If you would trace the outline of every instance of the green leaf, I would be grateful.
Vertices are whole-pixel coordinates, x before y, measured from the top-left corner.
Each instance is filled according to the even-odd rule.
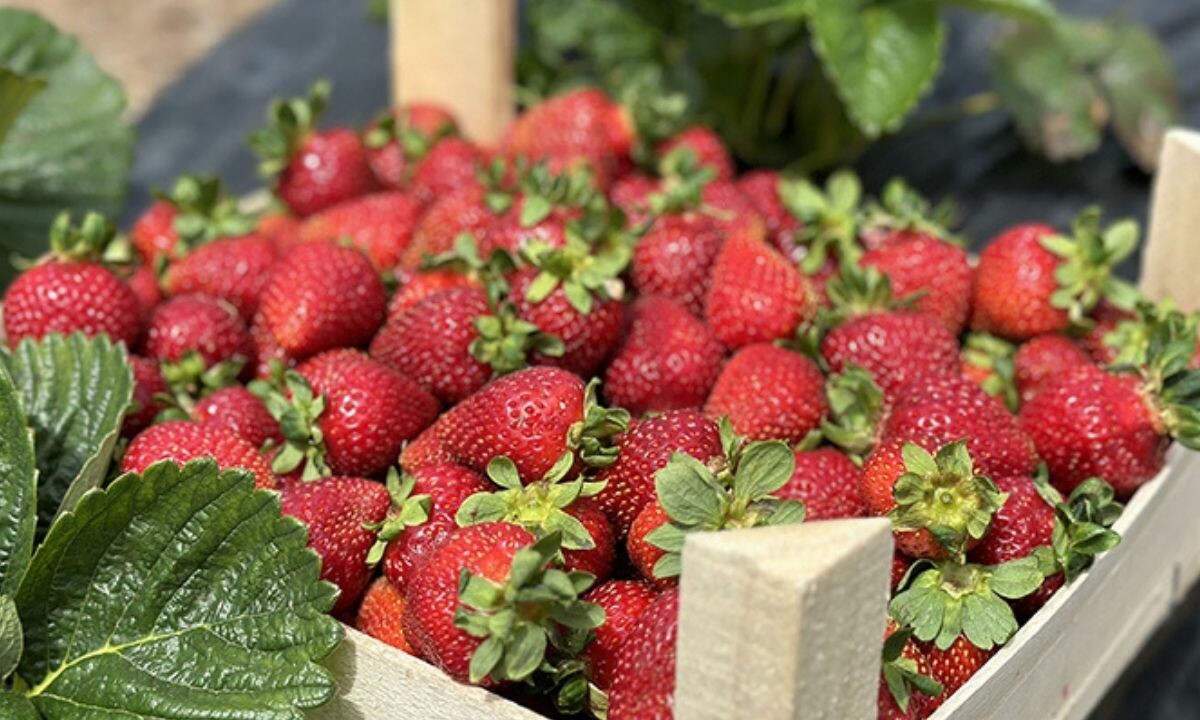
[[[112,215],[119,211],[132,158],[133,132],[122,119],[126,99],[119,83],[97,67],[92,57],[72,38],[62,34],[35,13],[3,7],[0,11],[0,67],[22,76],[45,82],[45,88],[30,99],[11,127],[0,149],[0,241],[4,254],[39,255],[46,247],[47,232],[55,215],[66,209],[78,213],[91,209]],[[0,285],[12,275],[7,259],[0,261]]]
[[[0,67],[0,144],[2,144],[10,128],[30,100],[45,87],[45,81],[17,74],[6,68]]]
[[[1001,14],[1020,20],[1045,23],[1055,20],[1057,13],[1053,5],[1047,0],[937,0],[944,5],[954,5],[981,12]]]
[[[1014,599],[1024,597],[1032,593],[1040,587],[1045,578],[1039,567],[1039,561],[1034,557],[1028,556],[992,567],[989,582],[990,588],[997,594],[1005,598]]]
[[[812,0],[812,11],[808,21],[814,47],[851,118],[862,132],[871,137],[897,129],[935,78],[939,65],[945,30],[936,5],[928,0],[900,0],[878,4],[866,4],[860,0]]]
[[[17,666],[23,651],[23,634],[20,620],[14,600],[9,594],[2,594],[0,598],[0,686],[6,678],[13,673]]]
[[[780,488],[790,480],[795,470],[795,455],[785,443],[778,441],[752,443],[746,447],[738,464],[734,486],[735,496],[745,500],[758,500],[766,497]]]
[[[518,489],[522,487],[521,479],[514,462],[506,456],[499,456],[492,459],[487,466],[487,476],[500,487],[508,489]]]
[[[281,516],[278,494],[254,489],[251,475],[242,471],[220,472],[212,460],[197,460],[181,468],[168,461],[149,467],[143,475],[124,474],[106,490],[88,492],[73,511],[60,517],[35,555],[16,599],[25,630],[26,650],[18,670],[34,703],[45,718],[80,718],[80,708],[90,708],[85,717],[126,717],[253,718],[265,720],[301,720],[300,708],[315,707],[331,698],[336,688],[328,672],[314,663],[331,652],[343,636],[339,624],[325,614],[333,604],[335,588],[319,580],[318,556],[306,548],[306,531],[298,521]]]
[[[21,397],[29,425],[33,428],[39,481],[37,504],[39,534],[44,534],[52,519],[72,508],[86,491],[99,486],[104,481],[125,413],[132,400],[132,376],[123,346],[114,346],[106,337],[88,338],[79,333],[66,337],[51,335],[39,341],[24,339],[11,354],[3,354],[2,359]]]
[[[1170,127],[1179,123],[1181,118],[1180,102],[1174,68],[1161,42],[1146,29],[1133,23],[1117,20],[1111,26],[1113,35],[1111,52],[1098,69],[1098,79],[1112,110],[1113,127],[1117,138],[1138,164],[1148,172],[1156,167],[1163,138]]]
[[[37,474],[32,436],[28,429],[18,395],[7,372],[0,371],[0,595],[10,595],[15,593],[29,563],[32,554],[36,524]]]
[[[44,720],[26,696],[17,693],[0,689],[0,716],[9,720]]]
[[[719,16],[727,23],[734,26],[749,26],[802,18],[809,10],[811,0],[697,0],[697,4],[704,10]]]
[[[674,453],[667,465],[655,473],[656,491],[659,499],[670,518],[685,525],[717,527],[722,515],[724,490],[703,463],[688,455],[681,453]]]

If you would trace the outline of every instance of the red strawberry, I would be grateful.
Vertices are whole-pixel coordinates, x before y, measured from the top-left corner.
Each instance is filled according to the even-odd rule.
[[[125,282],[138,300],[144,322],[153,310],[162,300],[162,290],[159,285],[158,277],[152,269],[143,264],[139,264],[122,274]]]
[[[461,138],[448,138],[438,143],[416,164],[409,189],[415,199],[426,205],[443,196],[465,186],[478,185],[476,173],[488,160],[488,154],[477,145]]]
[[[202,293],[227,301],[236,308],[245,322],[250,322],[258,308],[263,290],[278,256],[278,251],[272,241],[262,235],[253,234],[243,236],[219,239],[201,246],[169,265],[165,279],[165,286],[171,295]]]
[[[995,480],[997,487],[1009,496],[993,516],[991,527],[980,544],[970,552],[971,561],[987,565],[996,565],[1028,556],[1039,547],[1051,547],[1056,519],[1055,511],[1039,494],[1033,480],[1027,477],[1000,477]],[[1062,583],[1062,574],[1055,574],[1044,581],[1042,587],[1033,594],[1018,601],[1017,605],[1032,610],[1041,605]]]
[[[1017,348],[1012,343],[988,334],[972,332],[967,334],[963,341],[960,369],[962,375],[988,393],[1002,402],[1009,411],[1016,412],[1019,408],[1021,400],[1015,377],[1014,360]]]
[[[703,168],[711,168],[714,173],[714,179],[724,181],[732,180],[734,173],[733,161],[720,136],[710,128],[699,126],[691,126],[681,131],[658,146],[657,151],[659,156],[666,156],[674,152],[686,151],[692,154],[696,165]]]
[[[685,453],[703,462],[720,455],[722,450],[717,424],[700,413],[690,410],[674,410],[642,421],[617,440],[618,455],[613,464],[600,472],[596,479],[607,484],[605,488],[596,498],[597,503],[604,508],[616,527],[619,536],[624,538],[641,511],[656,500],[654,473],[665,466],[674,452]]]
[[[498,378],[448,411],[438,423],[438,437],[448,451],[464,464],[483,471],[494,457],[506,456],[513,461],[521,478],[542,478],[567,451],[576,452],[585,463],[600,466],[611,463],[616,452],[602,443],[628,427],[628,413],[618,409],[603,409],[595,403],[593,386],[586,387],[577,376],[559,368],[533,367]]]
[[[751,440],[781,439],[793,443],[799,442],[819,426],[828,409],[824,388],[824,378],[819,368],[808,358],[795,352],[767,343],[758,343],[744,346],[734,354],[721,372],[704,407],[705,413],[714,418],[729,416],[735,431]]]
[[[974,329],[1021,341],[1041,334],[1064,331],[1072,322],[1080,322],[1104,296],[1121,304],[1131,300],[1137,293],[1132,287],[1112,276],[1112,268],[1137,247],[1137,227],[1132,221],[1118,222],[1101,234],[1099,209],[1090,209],[1075,221],[1073,238],[1058,236],[1046,225],[1019,225],[1000,235],[981,253],[976,275],[971,325]]]
[[[244,387],[234,386],[218,390],[198,401],[192,411],[195,421],[202,425],[220,427],[230,430],[256,448],[261,448],[269,441],[277,445],[284,440],[278,423],[261,400]]]
[[[588,677],[592,684],[604,692],[609,689],[615,672],[621,647],[632,632],[641,614],[654,602],[657,594],[651,586],[638,581],[614,580],[596,586],[581,597],[584,601],[593,603],[604,609],[606,622],[595,630],[594,636],[585,651],[584,658],[588,665]]]
[[[438,431],[438,422],[436,421],[425,430],[406,446],[402,452],[400,460],[400,465],[403,470],[411,473],[429,466],[437,465],[454,464],[454,457],[445,449],[437,435]]]
[[[137,296],[118,276],[98,262],[103,251],[113,236],[114,230],[99,214],[88,214],[79,228],[72,227],[68,214],[58,215],[51,228],[50,241],[53,257],[24,272],[13,281],[4,296],[3,322],[8,343],[14,348],[25,337],[37,339],[51,333],[68,334],[78,331],[90,336],[107,334],[114,343],[122,342],[131,347],[141,333],[142,309]]]
[[[547,159],[554,170],[559,171],[582,165],[591,166],[601,186],[605,186],[627,160],[634,143],[632,123],[623,109],[595,88],[581,88],[549,99],[534,106],[520,116],[510,128],[502,144],[505,153],[512,158],[524,158],[531,162]]]
[[[407,310],[426,298],[447,289],[469,287],[479,287],[478,280],[467,274],[451,270],[432,270],[423,272],[399,271],[396,274],[399,286],[389,301],[387,316],[388,323],[395,320]]]
[[[250,326],[250,333],[252,338],[254,350],[254,377],[261,379],[269,379],[275,377],[277,367],[285,369],[293,367],[296,362],[278,343],[266,324],[260,311],[255,317]]]
[[[315,242],[294,247],[277,265],[263,291],[261,310],[264,322],[281,348],[292,357],[304,358],[330,348],[365,345],[385,319],[387,298],[382,282],[367,258],[354,250],[331,243]]]
[[[640,615],[618,651],[609,694],[608,719],[613,720],[670,720],[673,716],[673,700],[675,685],[676,636],[678,627],[679,595],[677,591],[670,591],[661,595]]]
[[[638,228],[652,218],[649,199],[660,190],[660,183],[658,179],[637,172],[633,172],[622,176],[612,183],[608,191],[609,202],[625,214],[628,228]]]
[[[238,211],[236,202],[226,195],[219,180],[211,177],[181,176],[170,193],[156,193],[159,197],[131,228],[130,239],[146,265],[152,265],[160,258],[176,259],[202,244],[219,238],[237,236],[249,233],[253,226],[252,221]]]
[[[865,462],[862,472],[862,496],[870,515],[891,517],[895,530],[896,547],[911,557],[936,559],[963,556],[967,550],[979,544],[993,514],[1005,500],[991,480],[975,472],[971,457],[963,440],[942,446],[934,456],[918,444],[894,440],[879,446]]]
[[[861,471],[846,455],[834,448],[825,447],[812,450],[799,450],[795,452],[796,466],[791,479],[775,493],[781,499],[801,500],[806,506],[806,520],[819,520],[861,517],[868,514],[862,497]]]
[[[169,256],[173,254],[178,238],[174,228],[174,223],[177,213],[175,205],[167,199],[158,199],[136,220],[130,230],[130,240],[143,259],[152,259],[158,256]]]
[[[878,720],[923,720],[931,712],[928,706],[932,699],[932,693],[940,693],[942,689],[932,676],[928,661],[924,653],[918,649],[909,632],[900,632],[895,622],[889,616],[886,630],[883,654],[883,664],[878,693]],[[931,695],[927,695],[924,691],[929,691]],[[897,692],[901,701],[897,699]]]
[[[738,177],[737,187],[751,203],[765,222],[768,237],[775,248],[788,259],[796,264],[804,257],[804,249],[799,243],[798,236],[803,225],[784,205],[779,193],[780,177],[777,172],[770,170],[755,170]]]
[[[1093,364],[1088,355],[1074,342],[1065,336],[1057,335],[1043,335],[1028,340],[1018,348],[1013,359],[1014,378],[1023,402],[1027,402],[1039,393],[1044,385],[1078,367]]]
[[[1120,349],[1118,341],[1119,335],[1113,334],[1122,323],[1138,319],[1135,312],[1119,308],[1106,300],[1101,300],[1089,316],[1092,324],[1086,333],[1079,339],[1079,343],[1095,363],[1102,365],[1111,364],[1116,358]]]
[[[164,405],[157,400],[155,396],[168,393],[168,387],[160,372],[158,363],[150,359],[130,354],[128,360],[134,380],[133,397],[133,404],[125,418],[122,428],[122,437],[133,437],[151,424]]]
[[[299,230],[300,220],[286,211],[268,211],[259,217],[255,229],[255,233],[270,240],[279,251],[284,251],[298,242],[296,237]]]
[[[606,580],[612,572],[616,559],[616,532],[607,515],[592,498],[582,497],[571,504],[567,513],[581,523],[594,543],[594,548],[575,549],[563,548],[564,570],[585,572],[594,576],[598,582]]]
[[[339,614],[348,610],[356,604],[370,581],[371,570],[366,561],[368,552],[374,543],[375,533],[363,525],[383,522],[390,505],[390,498],[384,486],[377,482],[357,477],[329,477],[285,488],[281,493],[282,513],[297,518],[308,528],[308,546],[321,557],[321,578],[336,585],[340,591],[331,613]]]
[[[190,355],[198,355],[201,362],[196,370],[201,372],[222,364],[229,365],[228,378],[234,378],[254,354],[253,339],[235,309],[229,304],[205,295],[191,294],[174,297],[159,305],[150,317],[144,345],[148,356],[165,364],[179,366],[178,371],[170,367],[163,368],[170,384],[198,381],[197,373],[193,372],[186,378],[178,376]]]
[[[402,618],[405,604],[403,595],[383,576],[374,580],[365,592],[356,616],[354,624],[358,630],[406,653],[413,654],[412,649],[403,634]]]
[[[423,214],[415,230],[413,238],[401,259],[400,267],[411,269],[419,267],[424,259],[439,256],[452,250],[458,237],[464,233],[480,236],[495,219],[497,213],[489,204],[489,192],[477,183],[460,187],[451,192],[437,197]]]
[[[451,113],[443,107],[430,103],[414,103],[404,107],[388,111],[367,130],[365,140],[368,145],[372,170],[380,184],[391,189],[402,189],[408,182],[414,165],[442,139],[458,133],[457,122]]]
[[[423,209],[421,204],[403,192],[392,191],[376,193],[343,201],[305,219],[299,229],[298,238],[300,242],[335,241],[348,238],[353,246],[369,257],[377,269],[383,271],[395,268],[410,242]]]
[[[875,382],[888,397],[894,396],[907,381],[918,374],[938,371],[955,372],[959,366],[957,338],[931,314],[905,311],[869,312],[853,318],[831,330],[821,342],[821,353],[832,372],[841,372],[852,364],[870,371]]]
[[[698,213],[662,215],[656,218],[635,247],[631,268],[632,285],[640,295],[661,295],[680,302],[695,315],[702,316],[706,292],[710,285],[713,264],[724,242],[724,235],[711,217]]]
[[[417,654],[459,681],[494,687],[524,680],[539,668],[549,644],[560,645],[563,636],[551,618],[569,613],[579,621],[572,626],[584,631],[602,623],[604,614],[594,605],[581,602],[570,588],[585,590],[590,583],[573,582],[565,573],[551,566],[558,550],[557,535],[536,542],[524,528],[506,523],[486,523],[457,529],[416,569],[405,594],[404,633]],[[506,626],[488,620],[500,613],[509,613],[515,619]]]
[[[194,422],[179,420],[150,426],[132,440],[121,462],[121,471],[139,473],[160,460],[172,460],[180,464],[202,457],[212,457],[221,469],[243,468],[253,474],[256,487],[274,489],[279,481],[257,449],[231,431],[217,427],[206,427]]]
[[[546,216],[534,221],[528,219],[525,208],[531,205],[532,195],[517,195],[510,208],[488,225],[479,237],[479,254],[486,258],[499,249],[515,255],[528,244],[538,242],[550,248],[561,248],[567,244],[567,223],[580,217],[579,211],[575,208],[554,207]]]
[[[760,215],[752,201],[744,195],[736,184],[731,181],[716,180],[705,184],[701,191],[701,211],[710,214],[716,221],[727,239],[740,238],[749,239],[759,242],[769,243],[766,221]]]
[[[274,179],[274,192],[299,217],[306,217],[338,203],[370,192],[378,186],[370,166],[368,150],[358,134],[347,128],[337,128],[321,131],[315,130],[315,122],[323,112],[329,93],[328,83],[316,83],[307,97],[275,102],[268,113],[269,127],[259,131],[251,138],[251,145],[261,158],[260,169],[263,175]]]
[[[913,307],[922,312],[935,316],[956,336],[961,332],[969,316],[972,290],[972,271],[965,250],[948,242],[923,235],[918,235],[902,241],[889,243],[867,252],[859,261],[862,266],[875,268],[890,278],[892,291],[897,298],[904,298],[918,294]]]
[[[938,696],[928,700],[927,707],[930,714],[939,707],[977,672],[992,655],[992,651],[983,650],[975,646],[964,636],[960,636],[944,651],[931,643],[916,641],[916,647],[925,655],[931,676],[943,686],[943,692]]]
[[[643,578],[661,590],[677,587],[678,577],[656,577],[655,568],[661,559],[667,555],[666,551],[651,543],[646,537],[670,522],[670,517],[660,503],[656,500],[643,507],[630,526],[626,540],[626,548],[630,561]]]
[[[724,356],[724,349],[707,327],[678,302],[662,296],[645,296],[632,306],[630,327],[605,373],[605,393],[612,403],[626,408],[635,415],[668,410],[700,407],[716,381]]]
[[[711,281],[705,305],[706,322],[720,341],[728,347],[735,348],[757,342],[767,342],[791,336],[802,323],[812,318],[816,310],[815,298],[805,277],[775,250],[762,242],[749,239],[731,238],[723,247],[713,264]]]

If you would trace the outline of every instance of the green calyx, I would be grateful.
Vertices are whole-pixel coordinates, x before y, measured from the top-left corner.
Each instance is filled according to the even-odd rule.
[[[488,678],[495,682],[518,682],[528,680],[545,664],[547,656],[555,651],[576,652],[581,646],[580,637],[603,624],[606,615],[600,606],[580,600],[579,596],[594,584],[594,575],[581,572],[566,572],[553,566],[560,556],[561,536],[552,532],[514,555],[507,580],[500,583],[462,569],[458,591],[460,605],[455,614],[454,625],[482,642],[471,657],[468,680],[475,685]]]
[[[722,418],[721,426],[725,456],[707,464],[683,453],[673,453],[668,463],[654,474],[657,498],[670,520],[647,535],[646,541],[667,553],[655,564],[653,571],[657,578],[677,577],[680,573],[682,550],[687,533],[799,523],[805,519],[805,507],[801,501],[777,499],[774,494],[790,480],[795,470],[795,454],[785,443],[778,441],[763,441],[748,443],[734,435],[728,418]]]
[[[1007,494],[1000,492],[991,479],[975,473],[965,439],[942,446],[934,456],[916,444],[906,442],[901,450],[906,471],[896,481],[892,492],[897,504],[889,516],[897,533],[927,530],[952,557],[963,560],[970,540],[982,538],[989,528],[992,516],[1005,502]]]
[[[915,660],[904,656],[903,651],[912,636],[911,629],[903,628],[895,631],[885,640],[882,655],[882,676],[896,704],[902,711],[907,712],[914,691],[930,697],[935,697],[941,694],[943,689],[942,685],[932,678],[921,674]]]
[[[431,497],[426,494],[413,495],[416,479],[410,474],[402,474],[394,468],[389,468],[386,480],[386,485],[392,504],[392,510],[382,523],[370,523],[363,525],[367,529],[376,532],[377,538],[368,553],[366,563],[372,567],[381,561],[389,543],[407,528],[423,525],[428,521],[431,510]]]
[[[889,277],[874,267],[861,267],[852,263],[843,263],[838,273],[830,278],[825,286],[830,305],[823,322],[828,326],[836,325],[850,318],[872,312],[909,308],[921,296],[915,293],[899,298],[894,297]]]
[[[217,390],[235,385],[248,359],[238,356],[209,366],[198,351],[189,350],[177,361],[160,363],[160,372],[169,389],[169,393],[166,399],[169,406],[189,413],[197,400]]]
[[[679,146],[660,159],[658,169],[661,179],[659,189],[647,197],[647,206],[652,216],[681,213],[694,210],[701,210],[703,206],[703,189],[715,179],[716,172],[713,168],[700,165],[694,152],[686,146]]]
[[[1084,211],[1074,222],[1072,236],[1048,235],[1041,239],[1042,246],[1062,260],[1054,272],[1058,287],[1049,300],[1054,307],[1067,311],[1070,321],[1073,325],[1086,327],[1089,322],[1088,315],[1101,299],[1106,299],[1118,308],[1131,309],[1141,297],[1134,286],[1116,277],[1113,271],[1116,266],[1137,248],[1139,230],[1136,222],[1129,219],[1121,220],[1101,230],[1101,209],[1094,207]]]
[[[522,258],[532,267],[538,268],[539,272],[526,290],[525,301],[536,304],[542,302],[557,288],[562,287],[564,295],[572,307],[581,314],[590,314],[596,298],[604,301],[622,299],[625,287],[619,277],[631,261],[632,251],[627,243],[616,241],[593,248],[580,238],[569,234],[567,244],[560,248],[553,248],[541,241],[530,241],[521,250]]]
[[[1011,343],[998,337],[985,333],[974,332],[968,334],[963,342],[962,359],[964,363],[986,373],[980,385],[984,391],[1003,402],[1010,412],[1016,412],[1020,405],[1020,395],[1016,386],[1014,360],[1017,347]]]
[[[517,184],[523,195],[519,222],[522,227],[527,228],[535,226],[550,216],[556,208],[578,208],[587,211],[604,211],[608,205],[602,193],[597,190],[594,178],[589,168],[576,168],[560,173],[553,173],[546,162],[538,162],[527,168],[519,164],[517,171]]]
[[[1144,299],[1138,302],[1134,309],[1134,316],[1119,321],[1113,329],[1106,333],[1102,339],[1104,345],[1116,351],[1110,366],[1117,369],[1138,368],[1146,364],[1151,331],[1156,324],[1164,322],[1171,313],[1178,310],[1171,298],[1159,303],[1154,303]],[[1186,321],[1186,328],[1197,327],[1200,323],[1200,314],[1192,313],[1184,316]]]
[[[393,111],[385,111],[379,115],[371,127],[364,135],[363,141],[370,149],[380,149],[394,141],[398,144],[404,157],[410,161],[420,160],[440,139],[456,135],[453,124],[443,124],[431,135],[407,126]]]
[[[863,217],[861,233],[867,235],[873,232],[901,230],[917,232],[955,244],[963,245],[962,239],[952,234],[948,228],[955,223],[957,214],[952,202],[946,201],[935,206],[901,179],[896,178],[888,182],[879,200],[869,202]]]
[[[514,464],[508,457],[498,457],[489,462],[487,472],[490,479],[502,489],[498,491],[477,493],[466,499],[455,517],[460,527],[487,522],[508,522],[520,525],[540,538],[554,532],[560,534],[563,549],[586,550],[596,547],[594,539],[582,523],[566,511],[580,498],[595,496],[605,488],[606,482],[586,482],[581,475],[572,480],[564,481],[574,463],[574,454],[568,452],[539,480],[524,485]]]
[[[1200,449],[1200,370],[1194,366],[1197,352],[1197,326],[1195,320],[1178,311],[1162,308],[1151,310],[1143,308],[1142,319],[1146,341],[1140,363],[1132,366],[1118,366],[1115,370],[1137,372],[1142,377],[1142,394],[1156,416],[1160,431],[1192,449]]]
[[[273,101],[267,113],[268,126],[253,133],[249,141],[251,148],[260,157],[259,172],[265,177],[272,177],[284,169],[303,141],[314,130],[316,121],[324,111],[330,92],[330,84],[324,80],[313,85],[307,97]]]
[[[631,417],[628,411],[620,407],[607,408],[600,405],[597,399],[598,379],[592,378],[585,387],[583,419],[573,424],[568,430],[567,441],[567,448],[576,453],[581,461],[586,465],[593,468],[607,467],[616,461],[619,451],[615,445],[614,438],[628,430]]]
[[[490,304],[495,305],[508,295],[510,288],[506,279],[507,275],[517,268],[517,259],[510,253],[502,249],[494,249],[489,257],[485,259],[480,254],[476,238],[470,232],[464,232],[456,236],[452,249],[436,256],[426,256],[420,266],[422,270],[447,270],[475,279],[484,287]]]
[[[323,435],[318,422],[326,408],[325,396],[314,394],[307,380],[292,370],[287,370],[283,375],[284,389],[259,381],[252,382],[248,388],[265,403],[272,416],[279,422],[284,441],[272,461],[272,470],[283,475],[303,466],[301,480],[310,481],[333,474],[325,461],[326,450]]]
[[[849,171],[843,170],[832,174],[827,181],[824,191],[808,179],[781,179],[778,189],[781,200],[790,213],[803,224],[796,238],[807,247],[807,253],[800,266],[805,273],[812,274],[821,269],[831,256],[845,264],[856,262],[863,252],[857,238],[862,219],[861,205],[862,187],[858,177]]]
[[[1092,565],[1096,557],[1119,544],[1121,537],[1111,529],[1124,510],[1124,505],[1115,501],[1113,488],[1101,478],[1091,478],[1077,486],[1066,499],[1048,483],[1044,465],[1033,479],[1042,498],[1054,509],[1056,519],[1050,548],[1039,548],[1035,553],[1043,565],[1043,574],[1050,575],[1062,572],[1067,583],[1071,582]]]
[[[177,211],[172,225],[179,241],[174,253],[180,256],[188,250],[216,238],[240,236],[252,232],[254,225],[253,220],[239,211],[236,202],[226,194],[219,178],[184,175],[177,179],[173,188],[169,193],[155,193],[159,198],[171,204]]]
[[[119,264],[128,263],[131,259],[129,244],[117,235],[115,227],[99,213],[88,212],[79,225],[73,225],[69,212],[61,212],[52,223],[49,232],[49,242],[52,256],[58,260],[78,262],[104,262],[108,264]]]
[[[493,314],[476,317],[474,324],[479,336],[469,344],[469,351],[475,358],[491,366],[496,375],[507,374],[526,367],[530,353],[535,352],[551,357],[561,357],[565,348],[560,338],[541,332],[536,325],[520,318],[511,303],[501,302]]]
[[[841,448],[858,464],[875,447],[887,408],[883,393],[874,382],[870,372],[850,363],[842,373],[830,376],[826,383],[825,390],[830,409],[828,415],[821,423],[821,434],[832,443]]]
[[[1039,560],[1032,555],[995,566],[986,566],[949,560],[934,564],[916,573],[908,587],[894,597],[889,606],[890,613],[901,626],[911,628],[914,637],[932,643],[942,650],[948,649],[960,635],[965,635],[968,641],[984,651],[1006,643],[1018,629],[1018,623],[1006,599],[1017,599],[1033,593],[1045,579]]]

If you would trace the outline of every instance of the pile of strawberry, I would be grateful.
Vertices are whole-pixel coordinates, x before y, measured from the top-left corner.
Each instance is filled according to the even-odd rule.
[[[1091,210],[1065,235],[1038,223],[1013,227],[973,260],[944,228],[944,215],[897,181],[876,200],[864,199],[854,177],[836,173],[824,188],[761,170],[739,175],[717,135],[695,126],[657,144],[638,136],[631,113],[594,89],[577,90],[528,109],[494,149],[463,139],[449,113],[428,104],[403,108],[360,131],[314,127],[327,95],[320,85],[309,98],[275,105],[272,127],[253,137],[278,202],[258,218],[245,217],[215,181],[184,177],[121,238],[99,217],[54,226],[51,254],[16,279],[4,299],[7,342],[54,333],[104,333],[127,346],[138,389],[124,428],[123,471],[210,455],[222,466],[247,468],[306,527],[327,579],[340,589],[335,615],[454,676],[563,713],[605,710],[612,720],[671,717],[681,548],[689,532],[881,515],[893,520],[897,550],[879,701],[881,718],[924,718],[970,677],[1051,595],[1119,540],[1111,528],[1125,500],[1160,471],[1170,441],[1200,445],[1200,384],[1195,319],[1144,301],[1111,270],[1136,247],[1136,227],[1125,221],[1105,229]]]

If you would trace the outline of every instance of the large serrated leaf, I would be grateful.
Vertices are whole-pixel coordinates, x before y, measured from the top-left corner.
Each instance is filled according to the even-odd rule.
[[[745,26],[802,18],[808,11],[812,0],[697,0],[697,4],[704,10],[718,15],[730,25]]]
[[[34,431],[38,480],[37,510],[40,533],[44,533],[54,517],[72,507],[84,492],[101,484],[105,478],[122,422],[132,398],[132,375],[123,346],[114,346],[106,337],[88,338],[79,333],[66,337],[52,335],[40,340],[24,339],[11,353],[0,356],[21,397],[27,421]]]
[[[30,100],[13,124],[4,143],[0,145],[0,244],[6,256],[14,252],[33,257],[45,249],[48,229],[55,215],[66,208],[78,213],[90,209],[114,215],[126,191],[126,179],[132,159],[133,132],[121,119],[126,99],[121,84],[98,68],[92,58],[74,39],[58,32],[53,26],[32,12],[0,7],[0,66],[20,75],[45,82],[45,88]],[[0,285],[4,284],[13,272],[6,257],[0,259]]]
[[[45,85],[44,81],[34,78],[23,76],[5,68],[0,67],[0,145],[4,139],[12,125],[28,103]]]
[[[37,475],[32,437],[27,427],[19,397],[9,375],[0,369],[0,596],[14,594],[27,567],[32,554],[36,520]]]
[[[37,709],[48,719],[153,718],[300,720],[300,708],[315,707],[333,696],[334,680],[316,663],[341,641],[341,625],[325,614],[333,604],[335,589],[319,580],[319,559],[306,546],[306,531],[298,521],[281,516],[278,495],[254,489],[251,475],[241,471],[220,472],[212,460],[197,460],[182,468],[168,462],[153,465],[141,476],[129,474],[115,480],[107,490],[88,492],[73,511],[59,518],[34,557],[16,600],[25,631],[25,652],[18,670]]]
[[[814,47],[851,118],[866,135],[873,136],[896,129],[932,83],[938,71],[945,30],[936,5],[929,0],[897,0],[887,3],[867,4],[859,0],[812,0],[813,7],[808,20]]]

